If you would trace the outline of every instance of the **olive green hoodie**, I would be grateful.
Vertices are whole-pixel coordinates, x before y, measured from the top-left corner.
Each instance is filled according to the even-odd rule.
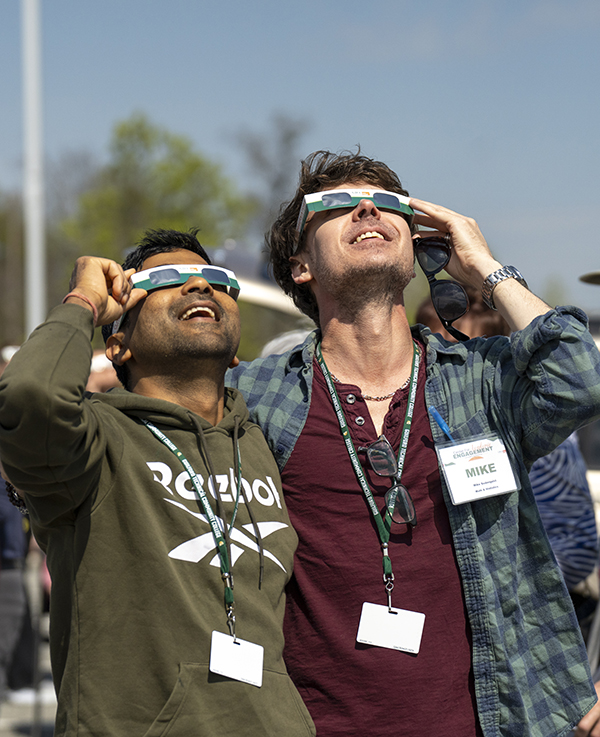
[[[312,722],[286,671],[282,658],[283,643],[284,587],[289,579],[297,541],[285,508],[277,468],[259,428],[248,421],[246,405],[236,390],[227,390],[224,419],[215,427],[183,407],[118,389],[103,395],[84,393],[91,357],[92,313],[69,303],[55,308],[13,359],[0,381],[0,454],[12,483],[25,491],[36,539],[47,553],[52,582],[51,605],[51,651],[58,702],[56,735],[132,736],[271,735],[291,737],[315,734]],[[141,420],[150,420],[183,452],[202,482],[218,517],[217,494],[228,525],[234,509],[236,466],[234,459],[234,427],[239,424],[239,443],[244,491],[230,537],[238,637],[264,646],[263,684],[261,688],[209,673],[208,664],[212,630],[228,633],[221,576],[213,534],[181,461],[151,433]],[[203,433],[217,483],[208,484],[207,462],[198,434]],[[259,589],[259,531],[264,551],[264,579]]]

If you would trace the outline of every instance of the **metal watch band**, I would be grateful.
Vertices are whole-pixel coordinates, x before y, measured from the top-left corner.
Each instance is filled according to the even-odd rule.
[[[483,299],[486,305],[491,309],[496,310],[493,298],[493,293],[496,286],[501,282],[507,279],[512,278],[516,279],[523,286],[528,289],[527,283],[520,272],[514,266],[504,266],[485,278],[481,290]]]

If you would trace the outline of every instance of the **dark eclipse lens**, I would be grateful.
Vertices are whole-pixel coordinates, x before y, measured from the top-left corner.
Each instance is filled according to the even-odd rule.
[[[322,196],[322,203],[325,208],[334,208],[332,207],[351,205],[352,199],[351,195],[346,192],[338,192],[340,193],[327,194]]]
[[[229,284],[229,280],[225,274],[219,270],[208,267],[202,269],[202,277],[211,284],[222,284],[227,285]]]
[[[390,194],[377,192],[373,196],[373,202],[377,205],[384,208],[399,209],[399,199]]]
[[[179,280],[179,272],[175,269],[166,269],[158,271],[151,272],[148,277],[150,282],[154,285],[160,285],[173,282]]]

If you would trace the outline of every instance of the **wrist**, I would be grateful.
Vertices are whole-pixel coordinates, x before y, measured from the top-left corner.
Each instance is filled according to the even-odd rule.
[[[497,309],[494,302],[494,293],[497,286],[508,279],[513,279],[523,286],[528,289],[527,283],[521,273],[514,266],[502,266],[486,276],[483,281],[481,289],[482,297],[485,304],[493,310]]]
[[[93,317],[94,327],[95,327],[98,321],[98,309],[91,299],[81,292],[73,290],[65,296],[62,302],[64,304],[69,300],[74,302],[76,300],[82,306],[91,309]]]
[[[489,258],[477,264],[477,266],[472,269],[471,273],[473,278],[470,281],[471,285],[479,290],[484,280],[491,274],[503,267],[502,263],[493,258]]]

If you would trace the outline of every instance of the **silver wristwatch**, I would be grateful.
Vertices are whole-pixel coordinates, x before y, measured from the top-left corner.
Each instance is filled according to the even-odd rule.
[[[507,279],[511,278],[515,279],[528,290],[527,283],[520,272],[514,266],[504,266],[485,278],[482,287],[482,297],[486,305],[491,309],[496,310],[493,299],[493,292],[496,286],[501,282]]]

